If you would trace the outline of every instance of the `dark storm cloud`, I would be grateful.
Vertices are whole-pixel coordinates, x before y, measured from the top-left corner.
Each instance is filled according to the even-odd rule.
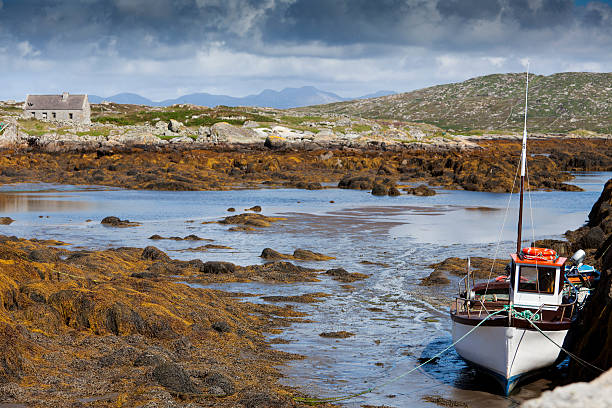
[[[497,72],[522,71],[525,57],[536,59],[539,72],[548,73],[571,70],[612,71],[612,1],[566,0],[0,0],[0,55],[8,55],[0,70],[3,86],[1,92],[19,98],[25,92],[55,92],[67,89],[109,95],[114,92],[130,91],[161,99],[199,91],[246,95],[263,89],[312,84],[346,95],[356,95],[383,89],[405,90]]]
[[[315,43],[322,47],[329,45],[363,45],[356,51],[345,56],[355,58],[355,52],[366,55],[376,52],[386,52],[387,45],[421,46],[454,50],[486,47],[501,40],[512,40],[519,30],[550,30],[556,28],[571,29],[586,32],[597,30],[610,31],[610,7],[601,2],[578,7],[570,0],[272,0],[4,0],[0,15],[0,34],[12,38],[15,42],[26,41],[43,54],[65,58],[116,53],[125,57],[180,58],[218,42],[231,49],[262,54],[273,53],[274,46]],[[486,25],[474,33],[474,24]],[[281,52],[291,53],[291,47],[284,47]],[[489,37],[486,30],[491,30],[493,35]]]
[[[454,17],[467,20],[482,19],[494,19],[498,16],[502,9],[502,6],[500,2],[495,0],[439,0],[436,6],[436,8],[443,17]]]
[[[338,1],[316,0],[298,0],[285,7],[275,10],[275,14],[268,16],[267,23],[264,27],[265,39],[269,41],[289,40],[300,41],[319,41],[331,44],[351,44],[363,42],[386,43],[393,43],[406,40],[406,33],[410,28],[407,24],[411,18],[426,10],[431,1],[423,0],[381,0],[377,1],[365,0],[342,0]]]
[[[186,50],[180,46],[205,44],[214,41],[236,42],[254,28],[251,16],[257,16],[271,2],[242,0],[29,0],[5,0],[0,15],[2,25],[0,29],[9,34],[17,41],[27,40],[35,47],[60,55],[81,55],[98,51],[110,45],[122,54],[135,56],[154,54],[156,45],[176,46],[175,52],[180,54]],[[167,57],[174,58],[181,56],[174,54]]]

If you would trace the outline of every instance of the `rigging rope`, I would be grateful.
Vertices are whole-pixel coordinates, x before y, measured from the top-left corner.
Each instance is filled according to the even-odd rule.
[[[533,246],[537,246],[535,244],[535,223],[533,215],[533,208],[532,204],[531,191],[529,181],[529,172],[527,162],[526,163],[526,173],[527,189],[529,202],[531,221],[532,238]],[[537,264],[537,259],[536,262]]]
[[[492,262],[484,294],[486,296],[491,278],[497,259],[501,242],[502,237],[504,228],[506,223],[509,211],[509,208],[511,201],[518,174],[519,166],[520,168],[520,162],[516,170],[512,186],[508,200],[506,209],[503,221],[502,226],[499,233],[493,262]]]

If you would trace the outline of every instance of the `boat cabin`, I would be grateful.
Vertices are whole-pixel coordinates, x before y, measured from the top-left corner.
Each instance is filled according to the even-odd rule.
[[[562,280],[564,278],[566,257],[556,257],[556,253],[548,259],[540,259],[542,257],[511,254],[512,262],[511,266],[510,287],[510,299],[515,307],[543,309],[546,310],[557,310],[558,306],[562,304],[562,291],[563,287]]]

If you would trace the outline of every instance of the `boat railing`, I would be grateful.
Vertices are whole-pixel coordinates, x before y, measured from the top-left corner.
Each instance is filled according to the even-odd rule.
[[[455,300],[455,307],[454,309],[455,313],[459,312],[460,310],[466,312],[469,318],[471,317],[471,313],[478,313],[479,317],[484,312],[486,313],[485,317],[489,315],[494,311],[499,311],[500,309],[493,310],[489,311],[481,299],[470,299],[456,295]],[[479,308],[475,307],[479,304]],[[461,310],[460,307],[460,302],[461,304]]]
[[[566,313],[567,309],[570,309],[569,314],[566,318],[571,319],[574,313],[576,304],[576,299],[574,299],[571,303],[555,304],[543,304],[539,307],[535,313],[537,315],[541,315],[542,310],[546,310],[547,308],[551,309],[552,308],[557,308],[557,310],[561,309],[561,313],[560,322],[566,317]]]
[[[451,313],[465,312],[470,319],[472,314],[477,314],[479,318],[484,314],[485,318],[495,312],[497,312],[503,308],[510,306],[510,302],[494,309],[488,309],[482,299],[470,299],[465,297],[455,296],[454,309],[451,309]],[[559,319],[562,322],[564,318],[571,319],[574,314],[576,307],[576,300],[571,301],[573,302],[561,304],[543,304],[537,309],[535,313],[530,313],[529,316],[537,316],[535,320],[541,320],[543,310],[549,310],[553,308],[557,310],[561,310],[561,315]],[[507,317],[511,320],[514,316],[511,314]],[[524,307],[519,306],[522,310]]]

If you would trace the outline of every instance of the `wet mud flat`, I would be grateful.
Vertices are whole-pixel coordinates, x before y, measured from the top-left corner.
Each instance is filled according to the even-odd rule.
[[[432,272],[431,264],[470,253],[486,254],[492,252],[489,235],[478,241],[449,243],[447,225],[489,228],[479,217],[502,217],[491,208],[505,208],[505,195],[444,190],[431,197],[374,197],[363,190],[272,190],[212,192],[81,191],[56,185],[48,200],[68,200],[74,207],[39,212],[45,193],[34,193],[37,207],[23,212],[7,212],[16,222],[0,227],[3,233],[38,237],[41,241],[4,237],[0,249],[3,271],[7,276],[2,315],[8,338],[15,339],[15,354],[6,357],[12,370],[5,391],[11,403],[42,404],[46,399],[59,406],[66,400],[109,406],[124,400],[126,406],[151,404],[209,406],[292,406],[291,395],[332,396],[358,392],[407,371],[449,345],[450,338],[445,300],[451,295],[456,276],[449,272],[450,285],[423,287],[419,282]],[[345,405],[349,406],[433,406],[447,403],[507,407],[534,396],[551,385],[546,378],[530,384],[508,399],[495,395],[495,385],[488,383],[452,352],[412,375]],[[554,214],[582,213],[575,226],[580,226],[586,210],[577,205],[591,197],[589,192],[539,193]],[[100,221],[113,213],[120,221],[134,222],[132,226],[101,225]],[[258,204],[263,209],[260,216],[244,216],[243,210]],[[537,236],[550,234],[540,223]],[[568,209],[561,199],[567,199],[577,207]],[[45,241],[53,237],[74,245]],[[307,254],[321,260],[301,260]],[[473,231],[465,239],[481,235]]]

